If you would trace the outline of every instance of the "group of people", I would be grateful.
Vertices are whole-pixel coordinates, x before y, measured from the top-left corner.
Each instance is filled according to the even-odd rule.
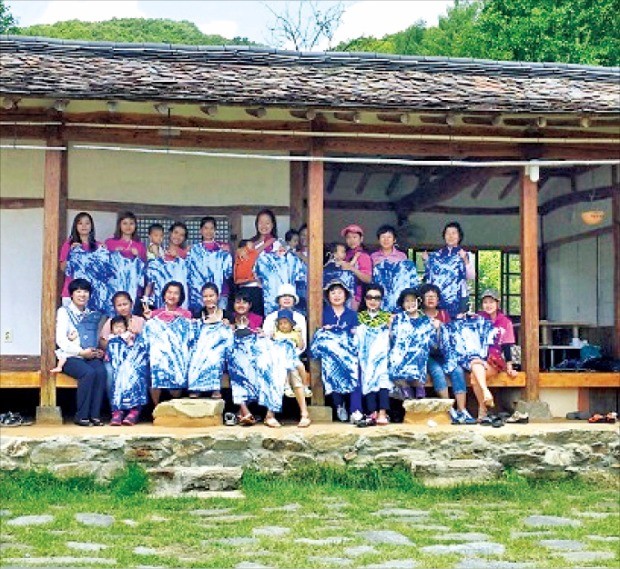
[[[427,373],[439,398],[449,396],[448,375],[457,404],[452,414],[454,423],[476,422],[466,409],[464,371],[470,371],[478,406],[479,420],[483,421],[494,399],[485,382],[489,374],[504,370],[513,375],[509,346],[515,342],[510,321],[499,309],[499,296],[493,291],[484,292],[481,313],[475,316],[468,311],[468,279],[474,278],[473,262],[460,244],[464,235],[458,223],[447,224],[443,233],[446,246],[425,256],[424,284],[420,283],[415,265],[396,245],[396,230],[384,225],[376,232],[380,248],[370,255],[363,245],[364,232],[359,225],[349,225],[340,232],[345,242],[332,245],[324,267],[324,296],[323,325],[309,341],[306,324],[307,265],[308,259],[307,227],[288,231],[283,241],[278,238],[276,218],[270,210],[262,210],[255,218],[256,235],[239,242],[234,255],[227,244],[216,240],[217,221],[211,216],[200,219],[200,242],[187,246],[187,227],[181,222],[172,223],[165,243],[165,229],[159,224],[150,225],[146,247],[136,236],[137,218],[130,211],[119,214],[114,236],[101,243],[96,240],[93,218],[85,211],[75,216],[70,236],[61,249],[61,267],[66,276],[62,303],[57,316],[58,366],[52,371],[62,371],[78,379],[76,425],[100,425],[102,403],[106,393],[112,413],[111,425],[135,425],[149,399],[157,406],[164,389],[174,398],[183,394],[221,398],[221,377],[227,371],[237,412],[232,423],[249,426],[257,422],[249,406],[253,401],[266,408],[265,425],[278,428],[283,396],[295,397],[300,410],[299,428],[311,425],[305,398],[311,396],[305,362],[306,355],[322,360],[322,380],[337,418],[364,426],[388,424],[390,399],[424,398]]]

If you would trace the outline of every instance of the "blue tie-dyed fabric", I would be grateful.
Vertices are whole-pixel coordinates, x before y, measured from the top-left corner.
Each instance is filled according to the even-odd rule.
[[[446,329],[448,333],[448,342],[447,347],[450,357],[466,370],[470,370],[472,360],[477,359],[486,361],[488,354],[489,346],[493,344],[494,338],[498,331],[493,325],[490,320],[477,316],[468,316],[464,318],[456,319],[446,325]]]
[[[65,274],[73,279],[84,278],[91,284],[92,288],[88,308],[110,316],[111,299],[115,291],[113,287],[112,280],[115,275],[115,268],[111,261],[109,251],[103,246],[92,252],[85,251],[80,247],[76,247],[70,250],[65,271]]]
[[[149,348],[144,337],[141,333],[136,339],[135,343],[130,349],[121,338],[112,338],[108,344],[108,350],[114,370],[114,388],[112,402],[112,410],[127,410],[145,405],[147,401],[147,388],[149,381]],[[125,348],[119,345],[119,343],[125,344]],[[114,357],[117,362],[115,369]],[[114,345],[110,350],[110,344]]]
[[[359,348],[359,359],[362,393],[367,394],[372,392],[376,392],[383,388],[390,389],[393,387],[388,372],[388,357],[390,345],[390,335],[389,328],[386,326],[372,328],[362,324],[356,328],[355,334]]]
[[[302,261],[302,268],[300,272],[300,279],[295,283],[296,289],[297,294],[299,298],[299,302],[296,304],[295,309],[304,315],[307,315],[307,299],[308,277],[308,268],[306,264]]]
[[[148,345],[149,360],[151,372],[151,384],[153,388],[174,389],[181,389],[187,387],[187,373],[189,362],[189,348],[191,333],[191,320],[179,317],[170,323],[166,323],[156,318],[148,321],[145,325],[142,333]]]
[[[187,257],[187,279],[189,291],[189,302],[188,307],[191,312],[198,312],[203,306],[201,292],[202,287],[209,282],[216,284],[221,295],[224,282],[231,277],[233,266],[232,257],[230,253],[222,249],[211,251],[207,250],[201,242],[191,247],[190,251]],[[226,301],[226,297],[220,297],[220,307],[225,309]]]
[[[310,347],[310,353],[312,358],[321,360],[322,378],[325,389],[325,394],[328,395],[333,392],[342,393],[348,393],[353,391],[359,382],[358,348],[355,336],[348,331],[341,328],[333,328],[327,329],[323,328],[316,331],[313,337]]]
[[[425,268],[425,281],[437,285],[441,292],[439,308],[445,309],[452,318],[466,309],[467,301],[467,285],[465,264],[458,254],[460,248],[456,247],[452,249],[443,248],[436,252],[430,253]]]
[[[255,274],[261,281],[263,290],[264,310],[266,315],[278,309],[276,298],[279,288],[284,284],[289,284],[296,287],[296,283],[305,279],[306,271],[306,266],[297,256],[289,252],[282,254],[277,252],[273,253],[264,252],[258,256],[254,270]]]
[[[426,379],[428,359],[431,347],[436,338],[436,331],[430,319],[426,316],[420,316],[416,318],[412,318],[403,312],[399,312],[395,317],[392,323],[391,334],[391,349],[389,355],[389,373],[392,380],[418,381],[424,383]]]
[[[281,408],[287,369],[287,361],[280,361],[279,356],[280,350],[275,350],[273,340],[254,334],[242,337],[235,336],[232,349],[229,354],[228,361],[228,367],[234,403],[238,405],[245,402],[255,401],[274,412],[279,412]],[[288,342],[282,342],[283,350],[294,350],[292,345]]]
[[[330,282],[334,280],[338,280],[342,282],[345,287],[349,292],[349,296],[345,306],[350,307],[355,294],[356,280],[355,274],[351,271],[342,269],[334,262],[327,262],[323,269],[323,285],[324,287]]]
[[[221,380],[228,354],[233,344],[233,332],[228,326],[220,322],[213,324],[206,324],[200,321],[192,321],[193,337],[190,360],[188,371],[188,390],[193,391],[212,391],[221,389]]]
[[[419,284],[419,279],[415,263],[409,260],[405,260],[398,262],[391,262],[386,260],[380,263],[373,268],[373,282],[381,285],[384,289],[384,294],[381,309],[391,312],[397,311],[397,302],[400,292],[407,288],[417,288]]]
[[[162,295],[163,288],[168,282],[175,281],[182,283],[186,294],[186,300],[182,306],[187,309],[188,303],[188,288],[187,284],[188,276],[187,260],[178,257],[171,261],[167,261],[162,258],[153,259],[147,263],[145,275],[147,283],[152,285],[153,308],[160,308],[164,306]]]
[[[125,291],[134,299],[138,298],[139,289],[144,288],[144,274],[145,264],[140,258],[136,257],[130,259],[122,256],[120,252],[110,252],[110,261],[114,269],[114,275],[110,283],[113,290],[113,294],[120,291]],[[114,316],[114,310],[111,302],[109,302],[106,313],[110,316]]]

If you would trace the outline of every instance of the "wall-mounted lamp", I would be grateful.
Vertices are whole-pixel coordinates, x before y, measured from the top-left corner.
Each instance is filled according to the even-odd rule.
[[[585,128],[590,128],[592,123],[592,119],[588,116],[584,116],[580,118],[580,127]]]
[[[63,100],[59,99],[54,101],[52,108],[59,112],[64,112],[67,108],[69,104],[69,100]]]
[[[213,105],[203,104],[204,105],[200,105],[200,110],[205,114],[210,117],[212,117],[216,116],[219,110],[217,105]]]
[[[539,166],[535,165],[527,165],[526,168],[526,174],[530,179],[533,182],[538,182],[540,178],[540,170]]]
[[[159,113],[159,114],[166,115],[168,114],[170,110],[170,106],[166,103],[158,103],[153,105],[155,111]]]
[[[116,101],[109,101],[106,103],[107,111],[110,113],[115,113],[118,109],[118,102]]]
[[[548,122],[546,117],[540,116],[542,117],[537,117],[536,122],[536,126],[540,128],[544,128],[547,126]]]
[[[445,121],[447,125],[453,127],[457,125],[459,121],[459,118],[456,114],[452,113],[448,113],[446,116]]]

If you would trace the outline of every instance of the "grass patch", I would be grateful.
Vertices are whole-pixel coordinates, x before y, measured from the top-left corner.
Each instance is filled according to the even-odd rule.
[[[406,468],[307,466],[283,475],[269,475],[247,470],[243,477],[244,500],[181,498],[154,499],[147,494],[150,485],[145,470],[133,464],[104,485],[86,477],[59,479],[50,474],[18,471],[0,473],[1,507],[12,512],[2,521],[3,559],[0,565],[22,565],[6,560],[23,558],[25,549],[30,557],[97,556],[115,560],[113,568],[144,566],[232,569],[241,562],[256,562],[277,568],[300,567],[319,569],[329,566],[319,558],[346,557],[346,548],[369,544],[361,532],[386,529],[404,535],[415,545],[407,548],[375,543],[374,550],[352,559],[353,567],[413,557],[421,569],[448,569],[454,567],[461,557],[424,554],[424,546],[441,543],[437,537],[448,532],[475,532],[487,534],[490,541],[506,546],[503,561],[526,562],[540,569],[560,569],[569,565],[561,555],[551,553],[538,542],[545,537],[513,534],[531,529],[524,524],[525,517],[535,514],[564,516],[580,521],[580,526],[551,528],[550,539],[574,539],[584,542],[586,550],[612,552],[615,557],[596,561],[597,567],[618,567],[618,541],[594,541],[587,536],[618,537],[620,524],[617,489],[586,484],[576,480],[532,481],[510,472],[495,482],[446,488],[430,488],[413,479]],[[44,526],[14,527],[3,522],[9,518],[32,513],[54,515],[54,521]],[[108,528],[83,526],[75,518],[75,514],[87,512],[113,515],[116,521]],[[427,513],[418,521],[375,513],[390,508],[419,510]],[[107,546],[98,553],[72,551],[69,542],[91,542]],[[275,525],[291,529],[287,536],[254,535],[255,528]],[[298,543],[297,538],[320,540],[335,536],[345,538],[345,543]],[[255,539],[246,545],[228,545],[226,539],[238,537]],[[145,556],[133,552],[137,546],[153,548],[156,554]],[[608,517],[585,517],[579,513],[606,512]]]

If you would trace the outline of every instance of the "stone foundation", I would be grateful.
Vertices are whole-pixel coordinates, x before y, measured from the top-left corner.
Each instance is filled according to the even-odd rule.
[[[403,407],[405,411],[404,423],[409,424],[426,424],[433,425],[429,421],[439,425],[443,425],[450,424],[451,420],[449,412],[453,407],[455,399],[440,399],[426,398],[415,400],[404,400]]]
[[[243,470],[251,468],[266,472],[282,473],[300,466],[316,464],[346,466],[353,468],[376,465],[388,468],[398,465],[408,468],[414,476],[427,484],[442,485],[496,479],[508,468],[531,478],[561,478],[575,476],[591,480],[618,481],[620,470],[620,442],[617,428],[610,426],[559,427],[555,425],[547,430],[539,425],[510,426],[498,430],[481,426],[424,428],[404,425],[359,429],[346,425],[332,425],[301,430],[294,427],[272,430],[265,427],[227,427],[205,430],[198,434],[183,428],[161,433],[138,433],[112,427],[82,435],[73,429],[71,435],[56,435],[50,427],[48,436],[28,437],[23,435],[29,427],[20,428],[20,436],[8,436],[4,430],[0,443],[0,464],[2,469],[46,469],[61,476],[91,474],[102,480],[107,479],[131,462],[141,464],[157,482],[157,487],[164,493],[237,489]]]

